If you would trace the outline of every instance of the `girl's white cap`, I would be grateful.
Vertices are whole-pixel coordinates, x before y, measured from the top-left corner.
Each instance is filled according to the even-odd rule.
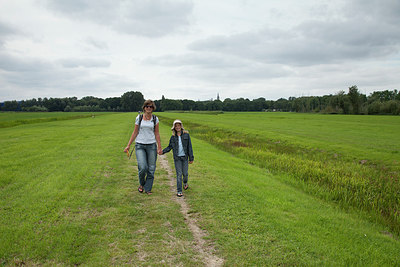
[[[173,125],[171,129],[172,130],[174,130],[175,126],[176,123],[180,123],[182,128],[183,128],[183,125],[181,121],[177,119],[173,122]]]

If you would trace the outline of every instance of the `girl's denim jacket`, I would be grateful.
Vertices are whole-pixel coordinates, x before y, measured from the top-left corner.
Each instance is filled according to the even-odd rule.
[[[185,155],[184,159],[186,160],[189,159],[189,161],[194,161],[194,157],[193,152],[191,141],[189,133],[186,131],[182,131],[181,134],[181,139]],[[168,152],[172,149],[173,150],[173,154],[174,160],[177,160],[182,158],[178,156],[179,147],[179,143],[178,136],[176,135],[172,135],[170,139],[168,147],[167,146],[164,150],[163,148],[163,154],[167,153]]]

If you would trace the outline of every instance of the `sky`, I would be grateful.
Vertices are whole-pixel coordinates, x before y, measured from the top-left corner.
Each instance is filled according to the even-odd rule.
[[[356,84],[361,93],[368,95],[374,91],[400,89],[400,0],[223,0],[83,0],[0,0],[0,101],[32,99],[93,96],[102,98],[117,97],[129,91],[140,91],[146,99],[158,100],[162,98],[201,100],[238,98],[275,100],[281,98],[335,94]]]

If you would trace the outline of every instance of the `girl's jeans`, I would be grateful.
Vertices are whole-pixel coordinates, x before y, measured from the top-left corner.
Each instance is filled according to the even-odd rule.
[[[174,160],[174,162],[176,171],[177,181],[177,192],[180,193],[182,192],[182,175],[183,177],[183,182],[185,185],[188,181],[188,159],[180,158],[176,160]]]
[[[152,144],[145,144],[135,143],[135,150],[138,166],[139,181],[140,185],[144,187],[144,192],[150,192],[152,189],[154,178],[154,174],[156,169],[157,151],[157,147],[156,143]]]

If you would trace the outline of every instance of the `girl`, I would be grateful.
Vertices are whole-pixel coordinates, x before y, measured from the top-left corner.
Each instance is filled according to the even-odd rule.
[[[183,177],[183,189],[187,190],[189,186],[188,185],[188,163],[192,164],[194,160],[193,151],[189,134],[183,127],[181,120],[175,120],[171,129],[172,131],[172,135],[170,139],[168,147],[162,150],[162,154],[168,153],[173,148],[173,155],[177,178],[177,196],[182,198],[182,175]]]

